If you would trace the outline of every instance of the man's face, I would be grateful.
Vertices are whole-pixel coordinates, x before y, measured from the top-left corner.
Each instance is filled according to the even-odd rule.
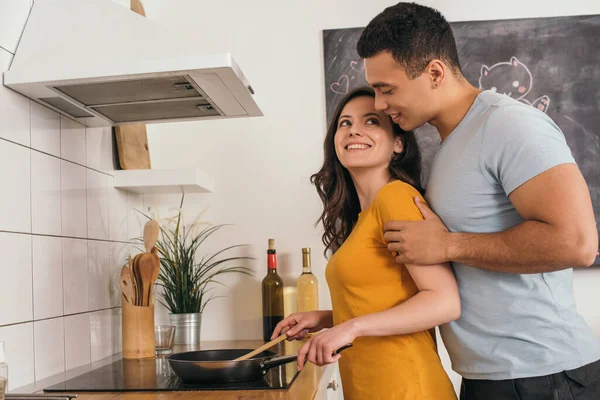
[[[434,107],[433,91],[431,87],[432,83],[427,74],[423,73],[415,79],[409,79],[404,68],[397,63],[390,53],[386,51],[365,59],[365,71],[367,83],[375,89],[376,96],[375,106],[378,111],[382,111],[391,116],[394,123],[398,124],[405,131],[413,130],[432,120],[435,114]]]

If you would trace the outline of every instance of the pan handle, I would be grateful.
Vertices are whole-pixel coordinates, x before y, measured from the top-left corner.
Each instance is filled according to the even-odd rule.
[[[297,354],[292,354],[294,355],[289,355],[274,357],[267,360],[263,361],[261,365],[263,370],[265,372],[270,369],[278,366],[292,362],[297,360]]]
[[[267,372],[266,371],[272,368],[298,360],[297,359],[297,354],[288,355],[270,358],[271,359],[266,360],[261,364],[263,371]],[[353,346],[351,342],[348,344],[343,346],[337,350],[334,354],[338,354],[342,351]]]

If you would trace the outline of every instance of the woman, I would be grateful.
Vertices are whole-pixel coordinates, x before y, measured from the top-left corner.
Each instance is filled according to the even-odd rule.
[[[315,311],[292,314],[279,323],[273,333],[273,339],[284,330],[290,339],[304,339],[307,333],[328,329],[313,336],[299,351],[298,362],[300,370],[306,360],[320,366],[339,360],[345,400],[399,399],[404,400],[444,400],[456,398],[452,385],[442,366],[432,337],[427,330],[458,318],[460,314],[460,302],[453,274],[448,264],[425,266],[396,264],[383,237],[383,225],[389,220],[420,220],[422,216],[414,203],[414,197],[421,197],[420,176],[420,157],[414,133],[401,130],[386,114],[375,109],[373,92],[369,87],[351,91],[342,101],[335,113],[324,142],[325,159],[321,170],[311,178],[323,202],[324,210],[320,218],[324,226],[323,243],[333,254],[326,268],[326,276],[332,299],[332,311]],[[340,355],[333,352],[348,343],[354,344]]]

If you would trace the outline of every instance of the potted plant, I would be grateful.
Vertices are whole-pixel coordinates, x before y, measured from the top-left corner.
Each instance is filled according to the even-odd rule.
[[[214,296],[211,292],[214,288],[212,284],[223,284],[217,279],[225,274],[238,273],[253,276],[252,270],[246,267],[237,265],[232,266],[228,263],[255,258],[243,256],[225,257],[225,253],[244,245],[234,245],[226,247],[212,254],[201,254],[201,245],[212,235],[226,225],[216,225],[202,224],[197,221],[193,224],[186,227],[183,222],[182,211],[184,196],[182,196],[180,206],[176,218],[172,218],[166,226],[160,225],[160,235],[156,245],[160,258],[161,267],[157,283],[163,289],[162,300],[157,300],[169,310],[170,323],[176,327],[174,343],[184,345],[199,344],[200,340],[201,320],[202,313],[210,301],[220,296]],[[207,225],[203,229],[197,229],[202,225]],[[173,219],[175,224],[172,229]]]

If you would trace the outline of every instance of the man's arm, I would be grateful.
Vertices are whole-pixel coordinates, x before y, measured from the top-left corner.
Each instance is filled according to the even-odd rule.
[[[546,171],[529,180],[510,193],[509,198],[525,222],[502,232],[486,234],[458,233],[449,233],[437,216],[422,203],[418,205],[425,217],[425,221],[393,221],[386,224],[384,237],[389,243],[388,248],[398,253],[397,261],[402,263],[427,264],[455,261],[481,269],[519,274],[549,272],[574,267],[586,267],[594,262],[598,249],[598,234],[588,188],[576,164],[561,164]]]

